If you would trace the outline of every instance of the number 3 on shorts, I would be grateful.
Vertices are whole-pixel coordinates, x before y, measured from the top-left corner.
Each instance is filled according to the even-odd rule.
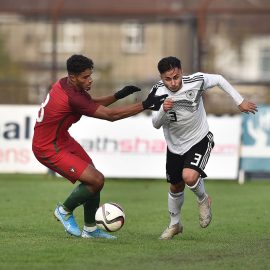
[[[44,117],[44,109],[47,104],[48,104],[50,97],[50,96],[48,93],[47,96],[45,100],[41,105],[38,116],[36,120],[38,121],[36,122],[42,122]]]
[[[192,165],[198,166],[200,161],[202,157],[202,155],[197,153],[195,153],[194,162],[191,162]]]

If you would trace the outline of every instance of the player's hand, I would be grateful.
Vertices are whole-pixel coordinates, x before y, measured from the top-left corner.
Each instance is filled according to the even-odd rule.
[[[163,110],[166,112],[173,108],[173,100],[170,98],[166,98],[163,104]]]
[[[160,108],[162,104],[168,95],[166,94],[160,96],[156,95],[157,87],[154,87],[152,91],[148,96],[142,103],[144,109],[148,109],[158,111]]]
[[[244,99],[242,103],[238,106],[241,112],[247,113],[248,114],[250,112],[254,114],[258,111],[257,106],[256,104],[248,101]]]
[[[141,89],[135,86],[134,86],[130,85],[132,86],[126,86],[122,89],[115,93],[114,96],[117,100],[124,98],[135,92],[141,91]]]

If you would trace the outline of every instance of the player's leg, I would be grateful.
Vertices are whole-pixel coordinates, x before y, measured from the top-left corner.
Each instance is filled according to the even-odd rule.
[[[199,223],[202,228],[203,228],[207,227],[210,223],[212,219],[211,206],[211,199],[209,195],[206,192],[204,184],[204,180],[201,177],[198,172],[192,169],[184,168],[183,173],[184,177],[183,178],[187,180],[187,183],[196,183],[193,185],[186,184],[192,192],[196,195],[199,209]],[[197,176],[192,176],[192,175],[196,175]]]
[[[181,209],[184,202],[184,188],[181,188],[177,187],[176,189],[176,185],[171,185],[170,190],[168,193],[168,209],[170,218],[170,222],[168,227],[164,230],[160,237],[161,240],[167,240],[171,239],[176,235],[183,232],[183,226],[181,220]],[[184,185],[183,181],[180,185]],[[171,190],[173,189],[174,191]]]
[[[76,236],[80,236],[81,233],[75,220],[73,215],[73,211],[80,205],[85,205],[89,200],[92,203],[88,205],[88,215],[94,223],[93,217],[95,212],[99,205],[100,197],[100,189],[102,188],[104,180],[103,175],[96,170],[93,166],[89,165],[85,161],[80,159],[76,156],[67,154],[66,157],[70,158],[67,162],[67,159],[65,163],[66,165],[68,161],[72,165],[75,171],[79,174],[82,169],[79,168],[86,167],[78,178],[82,178],[83,180],[80,184],[76,186],[74,190],[71,193],[66,199],[63,204],[58,204],[55,210],[55,216],[61,221],[65,228],[67,232]],[[86,174],[87,175],[91,174],[91,176],[95,178],[95,181],[91,181],[90,177],[82,177],[82,176]],[[66,219],[71,215],[72,219]],[[85,180],[87,182],[82,182]],[[90,182],[92,184],[87,184]]]
[[[63,225],[68,233],[76,236],[80,236],[81,232],[73,216],[73,212],[78,206],[83,205],[87,207],[86,218],[88,221],[95,222],[94,217],[96,210],[99,206],[100,198],[99,194],[104,184],[104,176],[92,165],[92,161],[91,159],[80,145],[75,140],[70,140],[69,145],[64,150],[48,155],[51,158],[46,158],[44,153],[41,162],[72,182],[73,184],[78,180],[81,182],[71,193],[66,199],[63,204],[58,204],[54,212],[56,217]]]
[[[67,211],[72,213],[78,206],[83,205],[84,211],[84,227],[82,237],[99,238],[111,238],[109,239],[116,238],[100,230],[96,226],[95,219],[95,215],[96,211],[99,206],[100,202],[100,191],[102,190],[104,183],[104,177],[102,173],[95,168],[93,163],[91,159],[82,147],[75,141],[73,141],[71,149],[69,146],[69,149],[72,153],[72,162],[74,169],[77,175],[76,178],[81,182],[72,192],[68,197],[63,204],[63,208]]]
[[[72,160],[72,165],[77,174],[80,170],[79,168],[83,166],[83,163],[86,167],[78,178],[81,183],[76,187],[66,199],[63,204],[58,204],[56,208],[54,213],[57,218],[63,225],[66,231],[71,234],[77,236],[81,236],[85,238],[101,238],[114,239],[115,237],[108,234],[100,230],[96,227],[95,220],[95,213],[99,205],[100,201],[100,190],[102,189],[104,182],[104,178],[102,174],[96,169],[92,165],[88,165],[84,160],[80,160],[77,156],[70,156],[66,153],[66,157],[69,157],[69,160]],[[84,228],[82,234],[77,224],[73,215],[73,211],[82,204],[84,208],[84,219],[85,223]],[[73,181],[73,180],[70,176],[70,180]]]
[[[104,184],[104,176],[94,167],[85,163],[86,167],[85,168],[81,174],[78,179],[81,183],[77,186],[75,188],[72,192],[66,199],[63,204],[68,211],[74,211],[78,206],[83,205],[86,201],[91,200],[94,202],[93,212],[96,210],[99,204],[100,192]],[[85,161],[80,160],[81,164]]]
[[[81,183],[79,186],[83,187],[88,194],[85,198],[83,203],[84,211],[84,225],[83,230],[81,236],[84,238],[99,238],[112,239],[116,239],[116,237],[109,234],[97,228],[95,218],[95,214],[100,204],[100,192],[104,184],[104,176],[93,166],[88,166],[82,174],[79,180]]]
[[[204,183],[204,181],[201,177],[199,172],[193,169],[189,168],[184,168],[183,171],[183,178],[186,184],[193,193],[197,196],[198,200],[199,201],[203,200],[206,195]]]
[[[170,216],[170,222],[169,227],[171,227],[178,223],[182,224],[181,223],[180,215],[182,206],[183,206],[184,200],[184,192],[185,184],[182,180],[180,183],[170,185],[170,189],[168,193],[168,208]]]
[[[97,238],[116,239],[116,237],[109,234],[97,228],[95,218],[95,214],[100,204],[100,193],[103,187],[104,183],[104,178],[103,174],[96,169],[92,161],[84,149],[76,142],[75,143],[77,144],[76,149],[76,155],[88,162],[92,164],[86,168],[80,176],[79,180],[82,184],[79,186],[85,186],[87,191],[91,193],[90,196],[88,196],[83,204],[84,212],[84,225],[82,233],[82,238]]]
[[[185,184],[182,180],[181,173],[181,168],[182,160],[181,156],[173,154],[167,149],[167,157],[166,168],[167,180],[170,184],[170,188],[168,192],[168,210],[170,218],[170,222],[167,228],[163,232],[160,237],[160,239],[165,240],[171,239],[177,234],[183,232],[183,226],[181,220],[181,209],[184,202],[184,194]]]
[[[76,207],[83,204],[87,208],[86,215],[86,220],[93,222],[95,213],[100,201],[100,197],[99,193],[104,184],[104,178],[103,174],[96,170],[92,163],[91,159],[80,145],[75,140],[71,139],[65,149],[55,152],[54,148],[41,152],[35,152],[37,159],[44,165],[53,170],[67,179],[74,184],[78,180],[82,181],[72,192],[62,204],[59,203],[56,207],[54,214],[58,220],[62,223],[66,231],[71,234],[76,236],[80,236],[81,232],[74,218],[73,213]],[[87,202],[91,200],[91,203]]]
[[[186,184],[195,195],[196,195],[198,203],[199,209],[199,218],[200,226],[204,228],[208,226],[212,220],[211,205],[211,199],[205,190],[204,181],[203,177],[206,177],[204,170],[209,158],[212,149],[214,145],[212,132],[209,132],[205,138],[191,148],[185,155],[185,162],[183,172],[183,178]]]
[[[80,160],[75,156],[66,150],[62,150],[57,152],[53,149],[48,149],[45,151],[35,151],[34,153],[37,159],[45,166],[61,175],[73,183],[78,179],[84,168],[84,167],[89,165],[85,162],[80,163]],[[62,223],[66,231],[70,234],[76,236],[80,236],[81,232],[77,224],[73,215],[73,211],[69,209],[64,205],[59,203],[56,207],[54,213],[55,217]],[[76,167],[76,161],[80,165]]]

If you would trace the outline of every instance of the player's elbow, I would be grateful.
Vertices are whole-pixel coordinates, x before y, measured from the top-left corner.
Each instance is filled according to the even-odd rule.
[[[111,122],[117,121],[117,120],[121,119],[121,115],[119,113],[112,111],[110,111],[112,112],[108,115],[107,120]]]
[[[152,121],[152,124],[154,128],[159,129],[161,126],[159,123]]]
[[[218,85],[224,85],[222,84],[227,83],[227,80],[221,75],[219,74],[217,75],[218,79]]]
[[[110,119],[106,119],[111,122],[114,122],[120,119],[114,118],[108,118]]]
[[[95,117],[105,120],[112,122],[113,122],[120,119],[120,115],[116,110],[110,109],[106,107],[106,109],[103,108],[103,110],[98,112],[100,113],[95,115],[97,116]]]

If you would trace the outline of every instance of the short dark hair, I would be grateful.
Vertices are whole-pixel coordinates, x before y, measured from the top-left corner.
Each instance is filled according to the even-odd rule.
[[[69,74],[79,74],[87,69],[93,69],[94,65],[93,61],[90,59],[82,55],[75,55],[77,54],[73,55],[67,59],[66,65],[68,73]]]
[[[160,73],[161,74],[175,68],[177,68],[181,69],[181,62],[178,58],[171,56],[167,57],[165,57],[161,59],[158,63],[158,66],[157,66]]]

